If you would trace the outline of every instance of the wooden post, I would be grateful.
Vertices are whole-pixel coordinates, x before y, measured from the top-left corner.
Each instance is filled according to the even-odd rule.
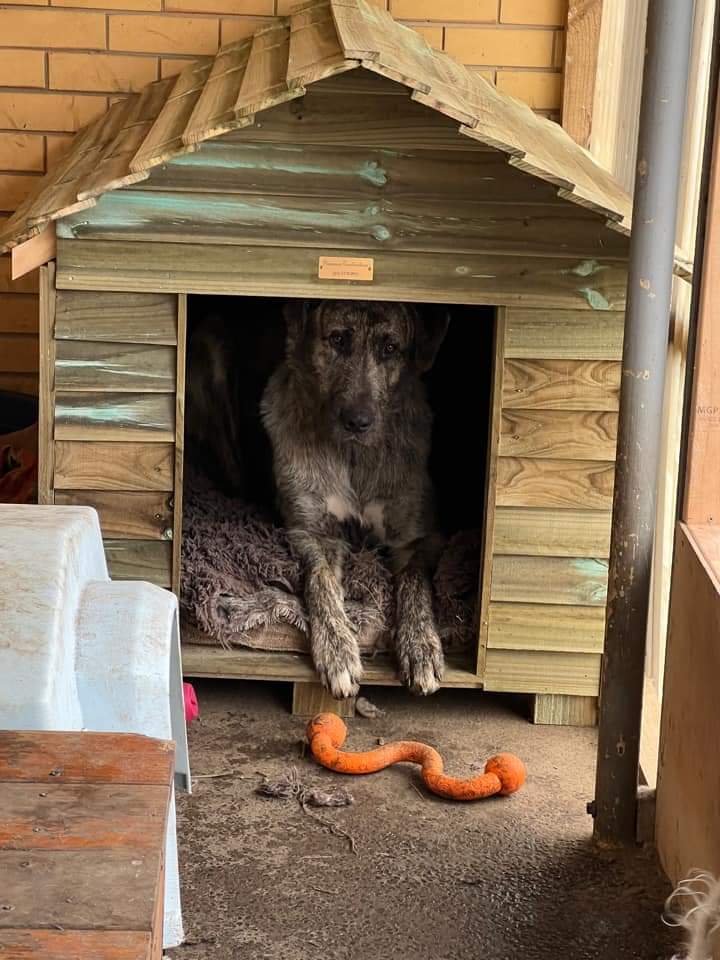
[[[562,112],[562,125],[574,140],[586,149],[590,144],[603,4],[603,0],[575,0],[568,7]]]

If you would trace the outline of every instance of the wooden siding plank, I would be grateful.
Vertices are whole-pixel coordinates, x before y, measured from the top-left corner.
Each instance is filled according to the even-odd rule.
[[[480,200],[521,204],[549,204],[556,200],[555,190],[545,183],[509,170],[501,155],[496,152],[404,148],[392,151],[366,146],[326,146],[301,143],[246,142],[240,139],[231,143],[221,139],[203,144],[202,149],[175,157],[167,164],[154,170],[151,178],[138,187],[129,188],[128,193],[162,191],[206,193],[251,194],[260,196],[347,197],[383,198],[387,200]],[[451,162],[457,175],[448,179],[447,170]]]
[[[176,298],[168,293],[129,293],[122,290],[115,292],[98,291],[91,293],[80,291],[59,291],[57,297],[57,314],[55,324],[55,338],[60,339],[175,345],[176,341]]]
[[[494,549],[496,553],[510,555],[602,558],[609,558],[611,513],[596,510],[508,507],[496,507],[495,522]]]
[[[612,360],[621,360],[624,328],[624,313],[608,310],[596,310],[591,314],[561,310],[542,311],[513,308],[509,313],[506,331],[505,357],[513,358],[585,360],[589,359]],[[576,275],[578,290],[585,289],[585,296],[592,301],[598,292],[597,286],[603,274],[594,263],[589,267],[580,263],[574,267],[582,273]],[[585,268],[591,272],[583,275]]]
[[[494,356],[492,370],[492,388],[489,418],[484,499],[485,513],[482,535],[479,599],[480,600],[478,646],[476,665],[477,675],[483,679],[488,636],[489,610],[495,536],[496,499],[498,448],[501,409],[501,398],[503,390],[504,344],[505,340],[504,329],[506,310],[500,307],[496,312],[494,335]]]
[[[172,543],[166,541],[122,540],[103,540],[110,577],[114,580],[138,580],[147,581],[163,588],[171,587]]]
[[[55,353],[56,342],[53,335],[53,328],[56,321],[57,298],[55,287],[55,263],[51,262],[40,269],[39,328],[39,352],[42,359],[39,374],[38,439],[38,503],[44,505],[53,504],[54,472],[54,445]]]
[[[136,492],[116,492],[60,490],[55,493],[55,504],[78,506],[90,506],[98,512],[102,532],[104,537],[111,539],[129,539],[150,540],[171,539],[173,523],[173,510],[170,496],[163,492],[140,493]]]
[[[173,500],[174,514],[172,530],[173,547],[172,554],[172,589],[179,598],[180,594],[182,552],[183,486],[184,456],[186,372],[187,312],[187,297],[181,293],[177,299],[177,323],[178,337],[176,363],[175,418],[174,496]]]
[[[619,407],[620,377],[621,364],[617,361],[549,359],[542,360],[517,358],[505,360],[503,403],[504,408],[617,411]]]
[[[625,265],[626,238],[608,236],[602,220],[591,216],[580,208],[555,204],[534,204],[531,209],[521,204],[466,200],[415,201],[410,198],[396,201],[379,197],[372,204],[364,197],[317,198],[239,194],[145,191],[138,189],[107,194],[96,208],[58,223],[57,236],[66,239],[130,240],[177,243],[298,245],[376,250],[458,251],[566,258],[569,249],[577,258],[603,256],[604,262]]]
[[[587,558],[525,557],[495,555],[491,591],[491,600],[513,603],[566,604],[577,606],[599,606],[604,608],[607,592],[608,563],[604,560]]]
[[[63,340],[58,340],[56,347],[56,386],[58,390],[74,391],[153,392],[175,392],[176,352],[172,346],[156,345],[105,343]]]
[[[502,650],[488,650],[487,665],[484,689],[489,691],[567,694],[585,696],[597,696],[599,686],[601,657],[593,654]]]
[[[612,503],[614,475],[614,464],[597,461],[550,460],[501,457],[498,463],[498,484],[497,505],[502,506],[554,507],[574,507],[607,511],[611,509]]]
[[[537,410],[504,410],[502,415],[499,454],[504,456],[614,461],[617,442],[617,412],[535,411]]]
[[[585,284],[571,271],[576,262],[540,257],[521,258],[502,255],[443,254],[421,255],[386,251],[374,254],[375,280],[371,283],[317,279],[319,255],[335,255],[332,248],[303,249],[299,248],[209,246],[202,244],[141,243],[58,240],[58,287],[77,289],[168,291],[172,292],[356,298],[361,299],[402,299],[420,302],[481,303],[494,305],[519,302],[558,307],[560,303],[591,309],[585,327],[603,327],[605,314],[592,310],[580,288]],[[608,265],[598,278],[608,302],[623,303],[626,287],[626,270]],[[277,263],[284,265],[280,277]]]
[[[108,490],[173,491],[173,470],[174,446],[170,443],[96,442],[55,441],[55,489]]]
[[[508,649],[568,652],[602,653],[604,641],[605,621],[605,609],[601,606],[594,607],[570,605],[494,602],[490,604],[488,647],[496,649]]]
[[[55,440],[100,440],[117,441],[139,439],[149,442],[175,441],[175,400],[173,394],[117,393],[63,393],[57,392],[55,407]]]

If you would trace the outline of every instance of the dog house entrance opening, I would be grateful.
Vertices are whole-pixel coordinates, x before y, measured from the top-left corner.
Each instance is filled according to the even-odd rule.
[[[401,616],[397,571],[407,557],[422,553],[437,630],[448,661],[472,669],[477,657],[479,579],[484,515],[495,318],[493,307],[189,296],[188,313],[181,604],[184,641],[242,650],[309,653],[312,617],[307,608],[324,600],[308,595],[307,539],[318,544],[341,582],[341,604],[363,657],[394,657]],[[411,617],[423,598],[413,598]],[[288,537],[288,519],[295,531]]]

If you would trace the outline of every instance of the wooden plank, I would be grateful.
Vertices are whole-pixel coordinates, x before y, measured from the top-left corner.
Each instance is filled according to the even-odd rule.
[[[0,803],[4,812],[0,828],[0,849],[5,850],[49,850],[103,849],[128,845],[138,850],[147,851],[157,847],[162,836],[167,798],[167,785],[78,784],[47,784],[40,791],[36,782],[0,783]]]
[[[0,730],[0,782],[23,782],[43,784],[74,783],[156,784],[168,786],[173,782],[175,742],[155,740],[137,734],[117,733],[18,731]]]
[[[150,540],[103,540],[110,577],[114,580],[138,580],[147,581],[163,588],[170,588],[172,579],[172,544],[166,541]]]
[[[300,248],[210,246],[201,244],[138,243],[58,240],[58,285],[64,288],[109,290],[113,289],[276,296],[342,297],[356,299],[397,299],[418,302],[483,303],[492,305],[523,302],[557,307],[562,304],[588,308],[587,328],[594,331],[606,325],[606,313],[593,311],[582,292],[586,283],[571,272],[578,262],[536,257],[525,259],[503,255],[419,254],[384,251],[374,254],[374,282],[358,284],[353,281],[321,280],[317,279],[319,256],[334,254],[333,248],[304,249]],[[608,302],[623,304],[626,286],[626,270],[608,265],[598,278]],[[347,251],[348,255],[364,256],[364,251]]]
[[[496,649],[505,649],[593,653],[602,653],[604,641],[605,623],[605,612],[602,607],[494,602],[490,605],[489,646]]]
[[[576,696],[559,694],[535,694],[533,698],[533,723],[538,724],[573,726],[596,726],[598,718],[598,702],[597,697]]]
[[[0,912],[0,928],[36,927],[38,915],[49,927],[82,928],[91,925],[105,930],[151,929],[154,914],[159,852],[153,855],[145,849],[72,850],[0,851],[0,867],[3,877],[4,900],[11,891],[13,912]]]
[[[620,375],[621,364],[615,361],[589,360],[549,359],[543,360],[518,358],[505,360],[503,401],[503,408],[586,410],[618,411],[619,407]]]
[[[39,308],[38,299],[33,296],[22,294],[0,294],[0,333],[7,333],[38,334],[39,330],[39,323],[38,316]]]
[[[67,340],[58,340],[56,347],[56,386],[58,390],[71,391],[98,391],[175,392],[176,351],[172,346],[141,344],[103,343]]]
[[[485,689],[489,691],[523,693],[547,693],[597,697],[599,685],[601,657],[597,655],[576,653],[534,652],[507,650],[488,650],[485,684]]]
[[[595,510],[517,507],[499,507],[495,510],[494,551],[499,554],[514,555],[600,558],[605,559],[609,558],[611,513]]]
[[[604,607],[607,593],[608,563],[604,560],[588,558],[527,557],[495,555],[493,565],[491,601],[498,602],[545,604],[566,604],[576,606],[595,606]]]
[[[31,238],[12,248],[11,253],[11,277],[15,280],[40,267],[56,256],[56,240],[54,224],[48,224],[42,231]]]
[[[357,61],[347,60],[339,40],[330,4],[314,4],[301,10],[295,10],[290,17],[290,37],[287,70],[287,80],[302,84],[308,84],[358,65]]]
[[[489,420],[484,495],[485,513],[482,536],[479,594],[480,600],[477,663],[476,670],[480,678],[484,677],[485,659],[488,642],[490,595],[495,543],[496,501],[498,450],[501,409],[501,398],[503,393],[505,328],[506,310],[500,307],[496,312],[494,335],[494,357],[492,371],[492,387]]]
[[[177,299],[178,314],[177,319],[178,339],[176,357],[175,416],[174,495],[173,499],[174,513],[172,532],[173,545],[172,556],[172,590],[180,597],[182,549],[183,481],[184,458],[185,412],[186,350],[187,328],[187,297],[181,293]]]
[[[222,48],[213,60],[210,73],[190,116],[182,136],[183,142],[188,145],[194,145],[213,137],[251,123],[251,118],[236,118],[234,107],[247,64],[253,38],[247,38],[237,43],[234,43]]]
[[[569,6],[567,19],[563,97],[562,106],[562,126],[579,145],[589,149],[592,126],[593,108],[603,5],[603,0],[577,0]]]
[[[58,291],[55,336],[58,340],[62,339],[172,345],[176,344],[176,298],[169,294],[114,292],[98,291],[93,293],[69,291]]]
[[[55,504],[78,506],[90,506],[98,512],[102,532],[104,537],[112,539],[133,540],[171,540],[173,529],[173,509],[171,505],[172,498],[165,493],[159,492],[154,493],[85,491],[62,490],[55,493]]]
[[[11,280],[11,263],[10,256],[0,256],[0,293],[38,293],[38,277],[37,273],[33,272],[15,281]]]
[[[320,683],[296,682],[293,684],[292,705],[292,715],[300,717],[313,717],[320,713],[329,712],[345,718],[355,717],[355,698],[341,701],[333,699]]]
[[[59,440],[98,440],[119,441],[135,439],[160,443],[175,440],[175,399],[173,394],[117,393],[57,393],[55,411],[55,438]]]
[[[506,329],[506,357],[513,358],[587,360],[621,360],[624,328],[624,314],[620,312],[599,310],[592,313],[561,310],[542,311],[514,308],[509,311]],[[590,289],[596,281],[594,277],[588,275],[587,280]]]
[[[615,459],[618,415],[614,412],[591,412],[531,410],[510,409],[502,412],[499,451],[500,456],[577,459],[610,461]]]
[[[150,934],[142,931],[66,930],[41,929],[9,930],[0,930],[0,951],[6,960],[76,960],[90,956],[96,960],[149,960]]]
[[[37,373],[39,364],[38,349],[38,338],[30,334],[0,334],[0,372],[31,373]]]
[[[245,194],[143,191],[108,193],[97,207],[58,223],[58,236],[63,239],[145,241],[169,243],[248,244],[350,248],[380,250],[484,252],[567,259],[569,250],[577,258],[603,257],[604,262],[624,265],[628,240],[619,234],[609,234],[602,220],[577,207],[536,203],[532,205],[473,200],[468,194],[464,200],[417,201],[409,198],[387,200],[381,196],[369,204],[365,196],[324,197],[260,196]]]
[[[409,146],[403,149],[387,150],[365,145],[349,146],[337,144],[331,147],[298,142],[296,138],[290,143],[250,142],[238,138],[232,143],[223,139],[204,143],[202,149],[173,158],[168,164],[154,170],[152,177],[138,188],[134,187],[127,192],[177,192],[239,194],[330,198],[363,197],[367,199],[408,200],[477,200],[535,205],[555,203],[556,213],[561,213],[553,186],[509,169],[503,156],[495,151],[417,149]],[[451,163],[457,176],[447,179],[447,169]]]
[[[644,57],[638,56],[636,52],[644,50],[648,5],[648,0],[637,0],[630,4],[620,0],[604,0],[598,54],[589,150],[629,193],[634,189],[636,149]]]
[[[257,651],[239,647],[225,649],[217,645],[187,643],[187,636],[193,632],[183,625],[182,630],[184,640],[182,648],[183,672],[186,677],[220,677],[235,679],[317,682],[317,676],[309,656],[299,654]],[[379,656],[364,662],[363,685],[400,686],[394,658]],[[445,675],[441,686],[457,688],[482,688],[482,680],[475,674],[474,664],[470,670],[466,662],[447,657]]]
[[[190,63],[180,74],[152,126],[129,163],[129,169],[133,172],[140,172],[159,165],[184,148],[183,134],[202,91],[211,69],[212,61],[209,57]]]
[[[38,504],[53,504],[54,479],[54,441],[55,343],[53,332],[57,306],[55,286],[55,264],[52,262],[40,269],[39,334],[39,354],[41,359],[39,375],[38,440]]]
[[[720,108],[716,111],[712,159],[709,180],[702,275],[699,282],[697,326],[691,401],[687,437],[687,458],[682,516],[690,524],[717,523],[720,516],[720,493],[718,482],[720,471],[720,379],[717,374],[720,361],[720,333],[715,316],[715,304],[720,293],[720,263],[716,254],[720,243]]]
[[[715,786],[720,780],[720,757],[717,747],[720,737],[720,715],[717,709],[717,692],[720,673],[720,584],[695,541],[694,529],[680,523],[676,538],[662,716],[656,806],[656,844],[661,863],[673,884],[678,882],[700,863],[716,876],[720,875],[720,813]]]
[[[276,105],[303,95],[305,91],[301,84],[288,81],[287,75],[290,37],[289,18],[279,18],[255,32],[252,38],[246,67],[242,74],[236,101],[233,109],[237,118],[249,117]]]
[[[172,443],[98,442],[56,441],[55,446],[55,489],[108,490],[171,491],[173,487],[173,469],[174,449]]]
[[[553,460],[501,457],[498,462],[497,501],[498,506],[568,507],[607,511],[612,507],[614,464],[595,461]]]

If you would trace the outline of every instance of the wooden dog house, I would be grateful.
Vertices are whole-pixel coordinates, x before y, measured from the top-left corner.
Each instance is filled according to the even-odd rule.
[[[564,719],[592,718],[598,691],[603,640],[631,204],[623,190],[559,127],[493,87],[364,0],[320,0],[119,103],[77,135],[72,149],[5,227],[0,247],[36,244],[57,230],[56,265],[45,266],[41,287],[41,499],[48,503],[87,503],[99,509],[112,574],[176,587],[179,582],[186,312],[189,293],[333,297],[492,305],[497,308],[479,638],[473,662],[449,666],[447,685],[538,694],[536,716],[551,707]],[[315,675],[303,656],[185,647],[187,674],[270,678],[310,683]],[[393,683],[393,666],[370,663],[367,682]]]

